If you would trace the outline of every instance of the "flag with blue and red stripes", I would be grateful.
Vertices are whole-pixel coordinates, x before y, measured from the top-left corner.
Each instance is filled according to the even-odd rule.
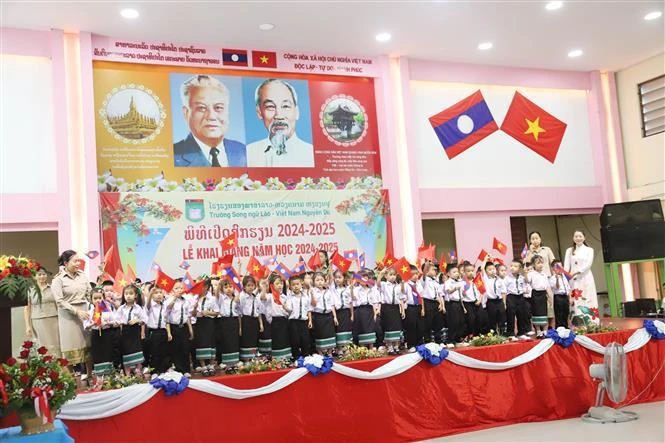
[[[528,247],[527,243],[525,243],[520,255],[522,259],[525,259],[527,255],[528,251]]]
[[[366,258],[365,253],[363,253],[358,256],[358,263],[361,270],[365,268],[366,264]]]
[[[568,281],[572,280],[573,279],[573,275],[566,271],[561,264],[557,263],[556,265],[555,263],[555,270],[557,270],[561,272],[567,280]]]
[[[272,266],[276,264],[277,262],[277,257],[276,255],[263,260],[263,265],[266,266]]]
[[[248,54],[247,50],[229,49],[224,48],[222,51],[222,62],[224,66],[241,66],[248,67]]]
[[[458,260],[455,250],[450,250],[449,253],[449,258],[451,262],[452,263],[456,263]]]
[[[351,261],[355,261],[358,259],[359,255],[357,250],[355,249],[351,250],[348,250],[344,251],[344,258]]]
[[[274,271],[278,273],[283,279],[287,279],[292,276],[288,268],[282,263],[280,263],[276,266]]]
[[[191,290],[195,283],[195,281],[193,277],[188,273],[190,272],[186,272],[185,275],[182,280],[183,284],[185,285],[188,290]]]
[[[452,159],[499,129],[480,90],[460,101],[452,106],[429,118],[430,123],[434,130],[449,159]]]
[[[187,261],[183,260],[180,264],[179,267],[182,269],[187,270],[191,267],[189,263]]]
[[[231,282],[238,291],[242,291],[242,286],[240,278],[235,270],[231,265],[221,270],[222,279],[225,279]]]
[[[303,261],[299,261],[296,265],[291,271],[291,276],[295,276],[304,274],[306,271],[306,263]]]

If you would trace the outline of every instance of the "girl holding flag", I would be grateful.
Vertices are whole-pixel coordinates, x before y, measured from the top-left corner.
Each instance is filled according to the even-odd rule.
[[[234,373],[239,362],[240,336],[242,333],[241,329],[240,308],[240,297],[235,291],[234,287],[231,281],[225,279],[219,282],[219,304],[221,336],[221,360],[220,369],[226,369],[226,373]]]
[[[211,282],[208,278],[203,281],[202,291],[195,303],[193,308],[192,315],[196,317],[196,323],[194,324],[195,350],[195,356],[199,363],[195,371],[205,376],[209,376],[214,375],[214,369],[213,360],[216,354],[215,341],[215,324],[216,318],[219,314],[218,298],[218,294],[213,291]]]
[[[138,373],[142,371],[142,365],[144,358],[142,341],[145,337],[145,326],[147,319],[147,315],[143,308],[140,293],[138,288],[132,284],[124,287],[122,293],[122,304],[116,312],[116,317],[121,326],[121,334],[120,345],[124,370],[127,376],[134,370]]]
[[[116,323],[114,312],[109,309],[104,299],[103,291],[101,287],[95,287],[92,293],[92,305],[89,310],[89,317],[83,321],[84,328],[91,331],[91,348],[93,360],[93,374],[101,378],[105,375],[113,370],[112,357],[114,350],[112,344],[112,335],[104,331]]]
[[[269,285],[270,293],[266,295],[264,305],[267,317],[271,318],[272,352],[272,359],[291,359],[292,357],[290,342],[288,322],[288,313],[284,308],[284,304],[286,300],[286,286],[280,276],[276,274],[272,274],[269,279]]]
[[[338,353],[342,353],[347,346],[353,342],[353,304],[349,287],[344,274],[341,270],[336,270],[333,275],[333,282],[330,289],[333,291],[335,307],[338,323],[336,330],[336,344]]]
[[[334,292],[329,290],[326,284],[326,276],[321,272],[316,272],[313,279],[314,287],[310,290],[312,313],[312,321],[315,340],[315,344],[317,352],[328,354],[335,348],[335,328],[338,324],[337,316],[335,311]]]
[[[257,290],[257,286],[256,279],[250,275],[246,275],[242,281],[243,290],[240,294],[241,326],[240,351],[240,358],[243,362],[247,362],[256,357],[258,346],[259,334],[263,329],[261,314],[262,307]]]
[[[376,319],[379,313],[380,305],[380,295],[374,283],[364,274],[354,274],[355,284],[351,286],[350,291],[354,304],[354,329],[359,345],[373,349],[376,338]]]
[[[407,291],[404,281],[397,282],[397,271],[393,268],[385,268],[377,275],[380,282],[381,303],[381,318],[382,328],[384,332],[384,341],[390,355],[397,355],[401,344],[402,328],[402,321],[405,317],[405,312],[404,303],[407,297],[406,291]],[[386,281],[381,281],[385,274]]]
[[[418,268],[414,265],[409,265],[409,271],[411,275],[410,279],[405,280],[404,291],[406,298],[406,304],[405,317],[403,322],[406,342],[411,352],[415,352],[415,347],[424,343],[424,309],[423,302],[417,287],[417,282],[419,278]]]

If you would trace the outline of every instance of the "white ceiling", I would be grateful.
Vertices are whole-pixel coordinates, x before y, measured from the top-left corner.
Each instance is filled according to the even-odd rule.
[[[642,19],[647,12],[665,9],[664,1],[566,1],[561,9],[551,12],[544,10],[545,1],[516,2],[500,1],[429,1],[425,2],[353,1],[331,0],[323,2],[307,1],[273,2],[147,2],[143,1],[101,2],[9,2],[2,0],[0,22],[2,26],[43,30],[51,28],[86,31],[112,37],[162,42],[214,44],[226,47],[271,50],[298,50],[351,55],[403,55],[413,58],[495,65],[572,70],[621,69],[665,51],[665,30],[663,18],[648,22]],[[135,7],[141,14],[139,19],[132,21],[121,18],[118,11],[123,7]],[[392,34],[392,41],[385,43],[375,42],[374,35],[384,31]],[[476,47],[482,41],[493,41],[494,49],[480,52]],[[275,23],[276,29],[268,32],[257,30],[260,23]],[[566,57],[570,49],[584,50],[584,56],[574,59]]]

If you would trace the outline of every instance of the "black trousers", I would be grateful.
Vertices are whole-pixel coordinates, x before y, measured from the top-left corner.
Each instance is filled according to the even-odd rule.
[[[306,320],[297,320],[293,319],[289,321],[289,334],[292,353],[294,358],[309,356],[312,352],[312,347],[310,333],[307,325],[308,321]]]
[[[407,305],[405,319],[403,320],[403,324],[407,345],[409,348],[417,346],[424,343],[424,319],[421,315],[421,305]]]
[[[444,327],[444,318],[442,312],[438,311],[439,305],[437,300],[424,299],[425,314],[424,321],[424,338],[425,342],[429,342],[433,338],[436,343],[441,343],[442,339],[442,330]]]
[[[167,334],[164,328],[158,329],[147,329],[147,339],[149,354],[149,366],[154,370],[151,372],[159,374],[167,371],[170,366],[169,344],[167,340]]]
[[[529,328],[529,325],[526,300],[524,298],[522,294],[508,294],[506,300],[506,327],[508,336],[525,335]]]
[[[169,348],[170,350],[170,356],[176,370],[182,373],[187,373],[191,372],[190,361],[190,348],[189,331],[186,324],[181,327],[177,325],[171,324],[170,329],[172,337]]]
[[[109,333],[109,338],[111,349],[111,353],[112,363],[115,369],[122,369],[122,363],[121,340],[121,330],[119,326],[114,328],[108,328],[105,332]]]
[[[558,294],[554,296],[553,305],[554,303],[555,327],[562,327],[569,328],[568,319],[570,311],[569,297],[565,294]]]
[[[488,299],[487,303],[488,325],[489,329],[492,329],[501,335],[505,334],[506,326],[506,309],[502,299]]]
[[[463,302],[464,307],[466,311],[465,314],[466,329],[465,334],[466,336],[473,335],[479,335],[480,330],[477,317],[478,307],[474,302]]]
[[[466,334],[466,321],[462,302],[449,300],[445,303],[448,328],[448,343],[457,343],[461,342]]]

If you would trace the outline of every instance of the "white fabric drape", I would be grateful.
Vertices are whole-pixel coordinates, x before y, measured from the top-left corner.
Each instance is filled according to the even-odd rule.
[[[140,384],[121,389],[80,395],[63,406],[58,417],[62,419],[75,420],[88,420],[108,417],[123,413],[148,401],[161,391],[148,384]],[[298,368],[290,371],[277,380],[264,387],[252,389],[237,389],[209,380],[190,380],[189,388],[217,396],[232,399],[244,399],[269,394],[289,386],[308,374],[306,368]],[[450,363],[474,369],[493,370],[505,370],[533,361],[548,351],[554,344],[553,339],[543,339],[527,352],[506,362],[488,362],[476,359],[454,351],[450,351],[446,361]],[[349,367],[339,363],[334,364],[331,369],[341,375],[366,380],[376,380],[391,377],[402,373],[419,364],[422,359],[417,352],[398,357],[371,371],[364,371]],[[632,352],[646,345],[652,336],[642,327],[634,332],[623,347],[626,352]],[[575,342],[594,352],[603,354],[606,348],[587,336],[575,336]]]

